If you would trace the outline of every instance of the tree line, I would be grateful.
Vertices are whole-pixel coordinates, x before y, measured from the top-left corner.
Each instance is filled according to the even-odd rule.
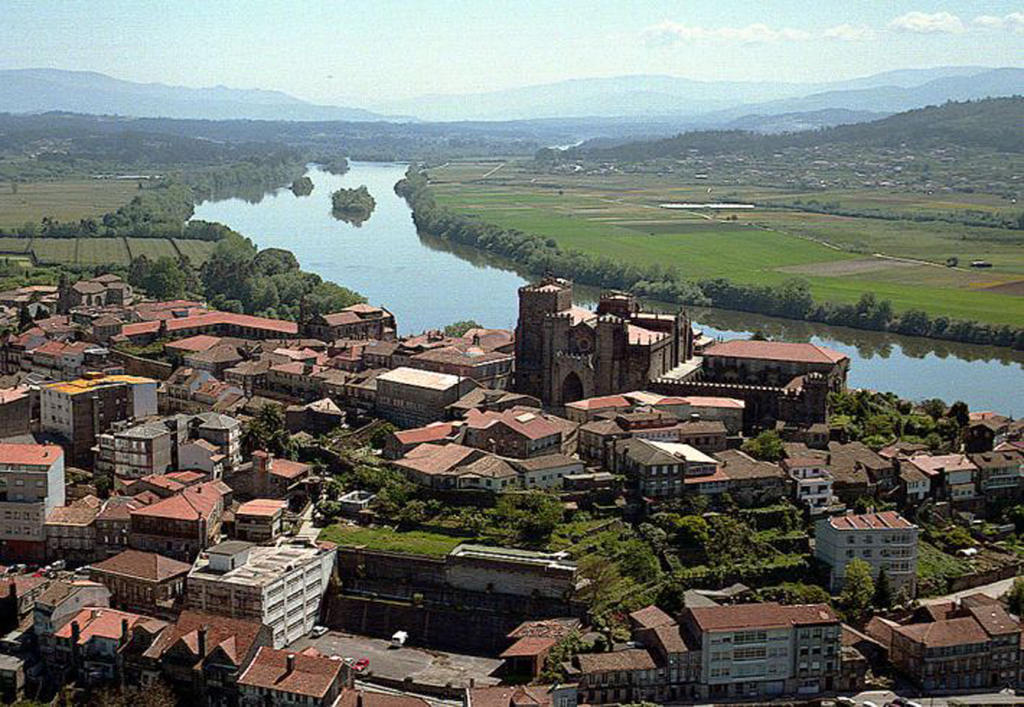
[[[514,261],[533,273],[559,273],[586,285],[629,290],[639,295],[671,303],[729,309],[877,331],[885,331],[969,343],[1024,348],[1024,329],[930,315],[920,310],[912,309],[896,313],[888,300],[878,300],[873,293],[865,293],[854,305],[814,301],[806,280],[794,278],[777,285],[759,285],[733,282],[724,278],[689,280],[675,267],[664,265],[637,266],[608,258],[560,248],[554,240],[514,229],[502,228],[438,205],[429,189],[427,177],[417,167],[410,167],[405,178],[395,185],[395,191],[411,205],[415,224],[420,231],[450,241],[471,246]]]

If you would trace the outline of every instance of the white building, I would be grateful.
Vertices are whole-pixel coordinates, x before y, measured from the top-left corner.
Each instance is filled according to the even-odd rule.
[[[0,444],[0,543],[3,549],[3,557],[8,560],[15,559],[39,562],[44,559],[46,542],[44,522],[52,509],[65,504],[65,465],[63,449],[55,445],[15,444]]]
[[[893,510],[878,513],[836,516],[818,521],[815,533],[816,546],[815,553],[817,558],[831,566],[830,580],[833,591],[842,588],[847,565],[854,559],[860,559],[871,565],[873,577],[877,578],[883,567],[894,591],[905,586],[913,597],[916,593],[916,582],[918,547],[918,528]]]
[[[211,547],[199,556],[189,574],[187,584],[187,603],[190,608],[237,618],[257,619],[272,628],[274,648],[282,648],[308,633],[318,621],[321,601],[327,588],[335,562],[336,550],[296,544],[282,544],[275,546],[256,546],[248,542],[228,541]]]
[[[780,465],[795,482],[795,494],[797,502],[808,507],[812,515],[824,512],[831,504],[833,492],[833,476],[827,467],[824,459],[813,457],[784,459]]]

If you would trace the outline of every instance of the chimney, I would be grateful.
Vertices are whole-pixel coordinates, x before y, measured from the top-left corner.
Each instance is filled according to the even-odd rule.
[[[127,618],[123,618],[121,622],[121,636],[120,640],[122,645],[127,643],[128,639],[129,629],[129,622]]]
[[[206,626],[201,626],[197,632],[197,645],[199,656],[201,659],[206,657],[207,629]]]
[[[17,589],[15,580],[11,578],[8,588],[8,595],[11,601],[17,602]]]
[[[286,676],[291,674],[294,672],[295,664],[295,653],[288,653],[286,657]]]
[[[358,690],[356,696],[356,707],[363,707],[364,703],[363,698],[363,690]]]
[[[76,619],[75,621],[72,621],[71,628],[71,632],[72,644],[77,645],[80,639],[80,626]]]

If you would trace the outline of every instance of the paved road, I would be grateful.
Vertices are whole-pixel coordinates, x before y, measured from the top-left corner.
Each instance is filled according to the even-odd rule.
[[[939,597],[930,598],[920,600],[924,604],[932,604],[947,601],[960,599],[966,596],[977,593],[982,593],[993,598],[999,598],[1009,590],[1014,582],[1014,578],[1003,580],[947,595]]]
[[[369,660],[369,670],[375,675],[400,680],[410,677],[417,683],[443,686],[449,683],[455,686],[468,687],[471,677],[478,686],[498,684],[499,680],[491,675],[500,667],[502,661],[498,659],[428,650],[408,646],[398,649],[390,648],[389,641],[331,631],[318,639],[302,638],[292,646],[295,651],[312,645],[325,654]]]

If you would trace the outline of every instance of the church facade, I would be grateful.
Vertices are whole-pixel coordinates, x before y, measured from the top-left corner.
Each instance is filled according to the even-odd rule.
[[[519,311],[515,344],[516,366],[515,379],[517,391],[539,398],[547,405],[558,406],[584,398],[642,389],[693,356],[693,334],[690,320],[684,313],[664,314],[644,311],[632,295],[620,292],[602,293],[596,312],[573,305],[573,282],[561,278],[547,277],[539,282],[519,288]]]

